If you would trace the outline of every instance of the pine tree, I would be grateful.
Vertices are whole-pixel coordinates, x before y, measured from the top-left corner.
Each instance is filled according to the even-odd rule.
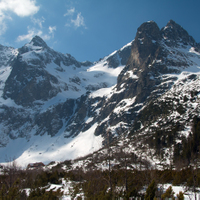
[[[184,194],[181,190],[178,195],[177,193],[177,196],[178,200],[184,200]]]
[[[149,185],[146,191],[145,198],[145,200],[153,200],[155,196],[156,189],[157,189],[155,181],[153,180]]]
[[[174,192],[171,186],[169,186],[165,193],[162,195],[162,199],[169,198],[174,199],[172,200],[176,199],[174,197]]]

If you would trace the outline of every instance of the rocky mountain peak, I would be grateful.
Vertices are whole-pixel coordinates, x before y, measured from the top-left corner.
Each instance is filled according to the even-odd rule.
[[[36,36],[33,37],[31,41],[23,46],[24,47],[19,48],[20,55],[21,54],[34,50],[33,51],[37,50],[46,49],[50,49],[47,44],[46,44],[42,38],[36,35]]]
[[[147,37],[152,39],[153,40],[157,40],[161,38],[160,30],[157,24],[153,21],[149,21],[144,23],[138,28],[136,36],[136,38],[145,38]]]
[[[193,46],[195,43],[195,41],[192,36],[191,37],[185,29],[184,29],[178,24],[174,21],[172,20],[171,19],[163,29],[162,27],[161,33],[162,31],[162,35],[167,42],[172,45],[176,45],[177,42],[180,42],[184,44],[184,45],[188,45],[188,44]]]
[[[132,65],[133,63],[139,66],[141,66],[146,60],[149,56],[154,54],[158,47],[158,42],[160,41],[161,37],[161,32],[157,24],[153,21],[149,21],[144,23],[138,28],[135,39],[132,45],[131,54],[128,64]]]
[[[36,35],[36,36],[33,37],[30,43],[31,44],[35,46],[46,47],[47,47],[47,45],[42,38]]]
[[[130,81],[129,77],[134,77],[133,79],[132,86],[130,87],[130,82],[128,87],[131,88],[134,88],[134,93],[136,90],[138,102],[144,102],[154,89],[155,85],[160,83],[160,75],[168,73],[176,73],[180,72],[180,67],[189,67],[189,62],[183,58],[187,56],[182,53],[180,57],[178,50],[171,55],[166,46],[174,48],[175,47],[185,48],[185,45],[190,45],[192,46],[196,44],[194,40],[182,27],[172,20],[170,20],[166,26],[160,30],[157,24],[153,21],[145,22],[138,28],[136,36],[131,48],[131,53],[127,64],[118,77],[118,89],[120,90],[121,86]],[[174,68],[168,67],[165,66],[174,66]],[[135,76],[130,76],[131,73]],[[144,93],[144,88],[147,90]],[[135,77],[141,77],[138,79]]]

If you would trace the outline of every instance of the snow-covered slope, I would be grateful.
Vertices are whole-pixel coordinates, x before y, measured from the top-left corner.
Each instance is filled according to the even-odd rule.
[[[130,53],[131,44],[126,45],[121,49],[112,53],[112,54],[95,63],[88,62],[78,62],[69,54],[62,54],[49,48],[42,39],[36,36],[27,44],[18,50],[10,49],[1,53],[2,57],[7,55],[7,63],[1,65],[1,87],[0,110],[1,114],[0,119],[1,132],[0,137],[0,162],[16,158],[22,165],[26,166],[29,162],[40,161],[47,163],[53,160],[60,160],[78,157],[92,152],[100,148],[103,140],[101,136],[94,136],[94,131],[98,123],[94,123],[89,127],[83,130],[79,129],[75,130],[77,124],[76,120],[80,120],[80,111],[86,96],[101,88],[107,88],[111,87],[117,83],[117,77],[125,65],[122,65],[121,60],[126,58],[117,55],[125,51]],[[83,119],[81,119],[81,123],[89,124],[94,117],[89,117],[89,113],[84,113]],[[115,63],[113,67],[111,61]]]

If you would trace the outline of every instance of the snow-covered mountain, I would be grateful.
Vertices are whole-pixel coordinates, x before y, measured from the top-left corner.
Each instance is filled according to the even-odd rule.
[[[174,146],[183,140],[182,136],[187,137],[191,130],[194,117],[199,117],[200,73],[200,46],[181,26],[170,20],[166,26],[160,30],[156,23],[152,21],[142,24],[138,29],[135,40],[95,63],[88,62],[79,62],[69,54],[62,54],[51,49],[40,37],[36,36],[30,42],[19,49],[0,46],[0,83],[1,88],[0,109],[0,162],[15,158],[23,167],[30,162],[42,161],[46,163],[55,160],[63,160],[76,158],[98,150],[109,141],[119,138],[127,132],[134,152],[141,151],[150,159],[158,159],[156,145],[160,145],[158,149],[164,149],[162,153],[166,158],[170,157],[169,150],[174,150]],[[170,135],[176,127],[175,133]],[[156,142],[159,138],[160,142]]]
[[[1,127],[0,142],[1,146],[0,151],[0,161],[3,162],[10,159],[18,158],[23,165],[32,162],[40,160],[47,162],[57,159],[62,160],[68,158],[74,158],[96,150],[102,146],[101,141],[101,137],[95,137],[93,133],[97,124],[88,125],[92,120],[91,114],[98,115],[97,110],[88,110],[96,103],[96,99],[87,100],[89,94],[102,88],[109,88],[116,84],[118,75],[125,65],[130,54],[131,43],[117,51],[95,63],[87,62],[78,62],[69,54],[63,54],[55,51],[47,46],[47,45],[40,37],[36,36],[30,42],[19,49],[15,49],[1,46],[1,78],[1,97],[0,102],[1,112],[0,119]],[[88,108],[86,104],[90,104]]]

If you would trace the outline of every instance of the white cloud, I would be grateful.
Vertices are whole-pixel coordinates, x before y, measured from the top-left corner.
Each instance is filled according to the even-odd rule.
[[[51,27],[53,26],[49,26],[49,32],[50,34],[54,32],[56,30],[56,26]]]
[[[82,13],[78,13],[76,19],[75,20],[71,19],[71,23],[73,23],[76,28],[80,27],[81,26],[85,27],[84,19],[82,15],[80,14]]]
[[[28,30],[28,32],[26,35],[22,35],[18,36],[17,41],[20,42],[26,40],[30,40],[36,35],[41,35],[42,33],[42,31],[36,31],[32,29]]]
[[[81,27],[81,26],[85,28],[86,28],[85,21],[84,23],[84,18],[81,14],[81,12],[80,12],[77,14],[75,19],[74,20],[74,16],[77,12],[76,13],[75,8],[70,8],[72,9],[68,9],[66,13],[64,14],[65,18],[66,16],[68,17],[67,21],[65,25],[66,26],[70,27],[73,26],[76,28]]]
[[[53,26],[49,26],[49,34],[53,35],[51,36],[54,37],[54,33],[56,30],[56,26],[51,27]]]
[[[0,15],[0,35],[4,34],[6,32],[7,28],[7,26],[4,20],[5,18],[5,17]]]
[[[14,12],[15,14],[21,17],[29,16],[34,14],[38,12],[39,10],[39,6],[36,6],[36,1],[34,0],[1,0],[0,5],[0,13],[4,13],[5,16],[5,12],[8,11]]]
[[[37,35],[44,39],[44,40],[48,40],[51,39],[51,36],[47,34],[44,34],[43,31],[28,27],[28,33],[24,35],[21,35],[17,37],[17,42],[25,41],[29,41],[36,35]]]
[[[41,28],[43,28],[43,25],[41,25],[45,22],[45,18],[43,16],[41,19],[37,19],[33,17],[32,16],[32,21],[35,25],[36,24]]]
[[[68,12],[63,15],[65,16],[69,16],[74,14],[75,10],[75,8],[70,8],[72,9],[68,9],[67,11]]]
[[[18,42],[24,41],[28,41],[32,40],[32,38],[36,35],[37,35],[44,39],[44,40],[48,40],[52,38],[54,38],[54,33],[56,30],[56,26],[49,26],[47,31],[47,29],[43,27],[43,23],[45,22],[45,18],[43,17],[40,19],[32,18],[32,22],[35,24],[37,24],[40,28],[40,29],[33,27],[28,26],[27,28],[28,30],[27,34],[21,35],[18,36],[16,40]]]
[[[21,17],[24,17],[33,15],[39,11],[39,6],[36,6],[36,1],[34,0],[0,0],[0,35],[4,34],[6,32],[7,28],[6,19],[12,20],[11,16],[10,16],[9,12],[12,12]]]
[[[71,27],[71,23],[66,23],[65,26],[70,27]]]

